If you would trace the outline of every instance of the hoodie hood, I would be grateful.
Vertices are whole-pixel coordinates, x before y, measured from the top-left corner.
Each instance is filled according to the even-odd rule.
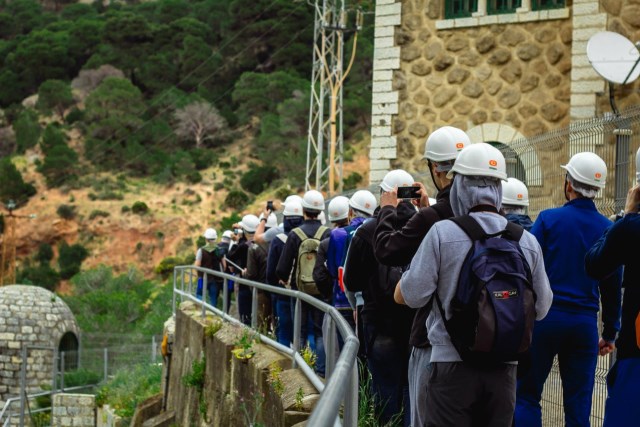
[[[502,196],[502,186],[500,180],[495,178],[470,176],[456,174],[455,178],[451,187],[450,200],[451,205],[454,215],[457,216],[468,214],[472,208],[481,205],[488,205],[493,206],[500,211]]]
[[[304,217],[300,216],[285,216],[283,219],[283,228],[285,233],[287,234],[293,229],[303,224],[304,220]]]

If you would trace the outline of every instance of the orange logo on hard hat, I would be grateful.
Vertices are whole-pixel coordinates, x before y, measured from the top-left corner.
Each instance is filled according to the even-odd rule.
[[[496,160],[489,160],[489,165],[493,167],[497,167],[498,163]]]
[[[602,174],[598,172],[595,173],[595,178],[598,179],[600,179],[602,176]]]
[[[459,151],[460,150],[464,148],[464,143],[460,142],[456,143],[456,147]]]
[[[365,203],[365,208],[370,208],[371,207],[370,203],[366,202],[368,203]]]
[[[517,194],[517,199],[523,199],[524,195],[523,197],[523,194]]]

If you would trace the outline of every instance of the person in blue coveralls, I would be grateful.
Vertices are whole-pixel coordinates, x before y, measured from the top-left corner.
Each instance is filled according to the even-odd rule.
[[[585,254],[602,235],[612,222],[597,211],[594,200],[599,190],[605,187],[607,168],[605,162],[593,152],[581,152],[572,156],[567,164],[560,166],[567,171],[564,184],[564,194],[568,201],[561,207],[541,211],[530,231],[537,238],[543,251],[546,270],[553,293],[553,303],[548,315],[541,321],[536,322],[532,338],[530,366],[518,381],[515,417],[515,426],[541,426],[541,395],[555,356],[558,356],[560,374],[562,379],[565,426],[589,427],[596,365],[598,354],[603,355],[612,352],[619,327],[621,292],[621,276],[618,272],[598,280],[588,277],[584,267]],[[598,336],[598,313],[602,304],[602,338]]]

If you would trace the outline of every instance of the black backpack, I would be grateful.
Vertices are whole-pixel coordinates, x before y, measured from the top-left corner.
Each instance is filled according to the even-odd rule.
[[[456,291],[451,303],[451,318],[447,320],[441,302],[436,291],[435,299],[452,342],[462,360],[478,367],[489,366],[499,363],[522,360],[527,358],[532,336],[533,325],[536,317],[535,306],[536,297],[532,284],[532,277],[529,265],[519,245],[519,241],[523,233],[523,228],[516,224],[509,222],[505,230],[488,235],[469,214],[449,219],[457,224],[472,240],[472,245],[463,262]]]

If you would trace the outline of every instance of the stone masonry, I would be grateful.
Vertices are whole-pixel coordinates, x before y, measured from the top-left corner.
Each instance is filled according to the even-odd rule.
[[[635,42],[640,38],[640,5],[635,0],[577,0],[565,8],[546,11],[532,11],[528,1],[515,14],[489,15],[481,11],[468,18],[444,20],[444,0],[377,0],[376,6],[370,162],[370,184],[378,183],[389,169],[401,167],[413,172],[427,170],[422,160],[425,139],[432,131],[444,125],[452,125],[467,131],[474,141],[499,142],[505,144],[522,137],[529,137],[565,127],[574,121],[594,117],[610,110],[607,86],[592,68],[586,56],[586,45],[591,35],[604,30],[619,32]],[[640,103],[640,82],[616,88],[616,105],[621,109]]]
[[[66,333],[70,332],[78,336],[79,330],[74,316],[66,304],[53,293],[39,286],[12,285],[0,287],[0,407],[1,409],[8,398],[20,396],[20,381],[22,361],[22,350],[24,346],[29,346],[27,354],[26,383],[28,393],[42,392],[41,385],[46,384],[51,385],[53,380],[54,355],[62,336]]]
[[[94,427],[96,424],[95,407],[95,396],[83,394],[67,394],[62,393],[53,395],[52,404],[52,408],[51,427]]]

